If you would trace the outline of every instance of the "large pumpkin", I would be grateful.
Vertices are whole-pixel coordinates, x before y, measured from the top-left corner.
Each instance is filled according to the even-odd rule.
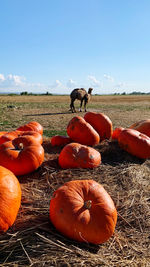
[[[22,131],[35,131],[41,133],[39,134],[43,134],[43,126],[39,123],[36,121],[32,121],[28,123],[17,128],[17,130]]]
[[[70,181],[66,183],[55,191],[52,198],[50,202],[50,219],[58,231],[70,238],[82,242],[87,242],[95,244],[99,244],[105,242],[111,237],[114,232],[116,224],[117,218],[117,212],[115,207],[113,201],[102,185],[93,180],[76,180],[74,181]]]
[[[82,145],[78,143],[71,143],[67,145],[60,151],[59,158],[58,157],[59,165],[63,168],[94,168],[99,166],[101,162],[101,156],[99,152],[93,148],[88,146]]]
[[[134,129],[150,137],[150,119],[144,119],[146,120],[141,120],[131,125],[129,128]]]
[[[91,124],[93,128],[97,131],[100,137],[101,142],[102,141],[106,139],[110,139],[111,135],[112,137],[113,127],[112,122],[108,116],[103,113],[88,112],[84,115],[84,119],[90,124]]]
[[[99,143],[100,139],[99,135],[92,126],[81,117],[79,116],[74,116],[70,121],[67,127],[67,133],[70,138],[74,141],[81,144],[91,146],[97,145]]]
[[[16,219],[21,202],[21,189],[20,184],[18,180],[14,174],[9,170],[1,166],[0,167],[0,232],[4,232],[7,231],[10,226],[12,226]]]
[[[150,157],[150,137],[139,132],[139,131],[132,129],[125,129],[123,130],[122,130],[118,137],[118,142],[121,148],[128,152],[129,153],[140,158],[141,158],[145,159]]]
[[[31,136],[23,136],[21,137],[15,138],[14,140],[6,142],[1,145],[0,146],[0,165],[1,165],[7,168],[12,171],[15,175],[23,175],[31,172],[37,169],[42,163],[44,159],[44,150],[42,146]]]
[[[71,138],[67,136],[56,135],[52,137],[51,140],[51,145],[54,146],[63,146],[72,142],[72,139]]]

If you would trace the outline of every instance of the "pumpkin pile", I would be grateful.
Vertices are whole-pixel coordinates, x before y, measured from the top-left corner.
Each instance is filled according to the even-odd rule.
[[[107,241],[113,234],[116,226],[117,218],[117,211],[113,201],[102,185],[93,180],[74,180],[66,183],[59,187],[54,193],[50,201],[49,210],[49,217],[56,229],[66,236],[80,242],[87,242],[95,244],[100,244]],[[113,126],[111,120],[104,113],[87,112],[84,117],[76,116],[71,119],[68,124],[66,130],[67,136],[56,135],[51,138],[51,146],[61,146],[62,148],[58,158],[58,163],[60,167],[64,169],[71,168],[97,168],[101,163],[101,155],[98,150],[94,147],[106,139],[117,142],[122,149],[135,156],[145,159],[150,157],[150,120],[143,120],[134,124],[127,128],[119,127],[113,130]],[[0,232],[5,232],[12,226],[16,219],[21,203],[21,189],[20,184],[16,176],[23,175],[35,171],[44,162],[44,150],[42,145],[43,139],[43,127],[37,122],[29,122],[29,123],[19,127],[14,131],[0,133]]]
[[[0,139],[0,165],[8,169],[14,173],[16,175],[23,175],[32,172],[38,168],[42,163],[44,159],[44,150],[42,145],[43,139],[43,128],[41,124],[35,121],[32,121],[16,129],[16,131],[6,132],[1,132]]]

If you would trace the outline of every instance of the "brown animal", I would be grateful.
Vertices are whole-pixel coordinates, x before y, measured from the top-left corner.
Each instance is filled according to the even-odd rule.
[[[74,104],[74,101],[77,100],[75,99],[80,100],[80,107],[79,111],[82,112],[82,105],[84,101],[84,109],[86,113],[86,106],[90,99],[93,88],[89,88],[88,91],[88,92],[83,88],[76,88],[78,89],[74,89],[71,93],[70,96],[71,100],[70,107],[70,111],[75,112],[76,112]]]

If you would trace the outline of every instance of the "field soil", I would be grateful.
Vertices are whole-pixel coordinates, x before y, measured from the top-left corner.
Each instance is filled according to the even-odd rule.
[[[44,128],[43,140],[43,145],[45,152],[45,158],[43,163],[37,170],[30,174],[17,177],[21,185],[22,193],[22,198],[21,207],[14,225],[7,232],[0,235],[0,266],[75,266],[100,266],[123,267],[131,266],[134,267],[150,267],[150,159],[143,160],[133,156],[121,149],[116,141],[106,140],[93,147],[101,153],[102,161],[99,167],[92,169],[61,169],[58,163],[58,158],[62,147],[52,147],[50,142],[52,136],[57,134],[66,135],[66,128],[71,118],[77,115],[84,117],[85,112],[70,113],[69,109],[70,101],[70,96],[21,96],[0,96],[0,131],[11,131],[16,129],[20,126],[31,121],[38,121]],[[50,200],[54,191],[65,182],[79,179],[93,179],[103,185],[112,198],[116,206],[118,213],[118,218],[116,228],[112,237],[105,243],[98,245],[89,244],[88,242],[79,243],[64,236],[56,230],[49,219],[49,208]],[[119,126],[128,127],[135,122],[144,119],[150,119],[150,96],[143,95],[139,96],[118,95],[114,96],[97,96],[93,95],[87,107],[89,111],[101,112],[107,115],[112,121],[114,128]],[[79,102],[77,100],[75,104],[77,111],[79,108]]]

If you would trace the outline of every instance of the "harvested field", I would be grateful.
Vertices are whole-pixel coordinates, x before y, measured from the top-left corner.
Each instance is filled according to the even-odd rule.
[[[139,159],[129,154],[121,149],[116,141],[104,141],[95,147],[101,154],[102,163],[98,168],[92,169],[70,169],[62,170],[58,164],[58,157],[62,148],[52,147],[50,143],[50,136],[57,134],[66,134],[66,128],[69,121],[73,116],[77,115],[84,116],[84,112],[73,114],[68,111],[70,102],[69,96],[0,96],[1,131],[9,131],[14,129],[27,122],[35,120],[42,124],[44,128],[44,140],[43,145],[45,152],[45,159],[41,167],[33,173],[17,177],[21,184],[22,192],[22,204],[16,220],[13,226],[5,233],[0,235],[0,266],[76,266],[100,266],[123,267],[131,266],[134,267],[150,267],[150,159],[145,160]],[[106,242],[100,245],[95,245],[87,243],[79,243],[63,236],[56,230],[49,220],[49,205],[51,197],[54,191],[65,182],[77,179],[93,179],[102,184],[111,196],[117,208],[118,214],[118,219],[114,235]],[[150,96],[126,96],[93,96],[88,106],[89,111],[103,112],[112,120],[114,128],[120,126],[127,127],[138,120],[150,118]],[[79,102],[75,102],[75,107],[79,106]]]

